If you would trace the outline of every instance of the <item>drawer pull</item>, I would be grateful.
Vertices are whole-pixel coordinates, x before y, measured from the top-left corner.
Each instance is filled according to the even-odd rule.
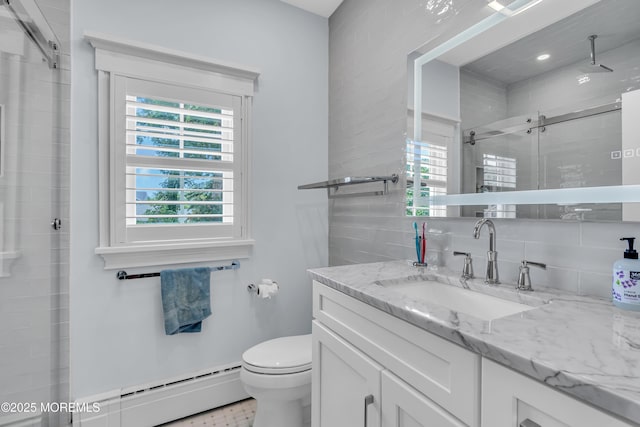
[[[369,395],[364,398],[364,427],[368,427],[368,406],[374,402],[374,397],[373,395]]]
[[[529,419],[526,419],[520,423],[519,427],[541,427],[539,424]]]

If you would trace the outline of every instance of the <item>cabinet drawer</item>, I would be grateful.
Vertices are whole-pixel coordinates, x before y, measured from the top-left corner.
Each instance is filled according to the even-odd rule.
[[[315,318],[390,371],[471,427],[479,426],[480,356],[461,347],[322,284],[314,281],[313,288],[313,313]]]
[[[628,427],[636,425],[631,423],[626,423],[616,418],[535,380],[518,373],[487,359],[482,359],[482,427],[517,427],[524,426],[561,427],[579,426],[584,427]]]

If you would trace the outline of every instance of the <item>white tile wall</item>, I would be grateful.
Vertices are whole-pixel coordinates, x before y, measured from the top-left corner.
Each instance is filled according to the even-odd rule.
[[[622,182],[620,160],[611,159],[611,151],[621,150],[621,132],[620,113],[611,113],[547,127],[546,131],[540,134],[540,169],[545,172],[540,176],[540,188],[563,188],[577,186],[618,185]],[[507,91],[508,115],[512,116],[524,114],[538,110],[549,116],[618,100],[623,92],[640,88],[638,81],[638,59],[640,55],[640,39],[602,53],[616,71],[612,73],[590,73],[588,82],[580,84],[580,79],[586,75],[579,69],[587,62],[582,61],[509,86]],[[621,216],[621,205],[597,206],[603,216],[603,208],[607,209],[607,217],[620,220]]]
[[[69,365],[68,260],[69,189],[68,161],[69,157],[69,53],[68,42],[62,45],[61,68],[53,72],[42,61],[37,49],[26,40],[24,57],[0,53],[0,103],[6,107],[4,175],[0,180],[3,191],[3,234],[1,251],[16,249],[22,253],[12,267],[10,276],[0,278],[0,397],[0,401],[15,402],[68,402]],[[68,39],[69,25],[69,0],[38,0],[40,7],[58,35]],[[64,426],[68,420],[68,414],[52,414],[48,425]],[[61,232],[53,232],[49,224],[54,217],[61,218],[65,227]],[[6,237],[15,231],[15,243]],[[11,189],[15,189],[15,200],[10,200]],[[2,25],[13,25],[10,20]]]
[[[330,19],[330,111],[329,178],[374,174],[403,173],[407,97],[406,55],[426,41],[445,33],[454,34],[467,27],[470,21],[479,20],[479,11],[485,2],[456,2],[457,10],[437,15],[427,8],[435,3],[416,0],[346,0]],[[603,223],[520,220],[496,220],[501,277],[503,282],[515,282],[519,260],[525,257],[551,265],[547,270],[530,269],[533,283],[606,298],[610,295],[610,269],[614,260],[621,257],[624,247],[618,238],[624,236],[640,236],[640,225],[633,223]],[[353,199],[337,199],[330,202],[329,246],[330,264],[335,265],[414,257],[412,218],[405,218],[402,185],[398,185],[389,196]],[[428,257],[456,269],[461,268],[462,260],[452,255],[452,250],[471,250],[476,273],[483,274],[488,238],[484,233],[478,242],[471,238],[474,219],[429,219]],[[384,106],[384,115],[371,114]],[[606,64],[604,53],[599,60]]]
[[[472,72],[463,69],[460,74],[461,110],[461,117],[464,129],[471,128],[507,118],[507,87],[499,82],[494,82],[487,79]]]
[[[534,131],[531,135],[520,133],[490,140],[474,146],[464,145],[465,171],[474,171],[474,165],[482,165],[481,155],[486,152],[508,156],[517,159],[518,176],[517,189],[544,188],[563,188],[579,186],[615,185],[621,184],[621,160],[611,159],[611,152],[621,148],[621,117],[619,112],[606,114],[550,126],[543,132]],[[461,73],[461,112],[463,127],[467,129],[524,114],[532,115],[542,107],[549,107],[541,112],[549,116],[576,110],[588,105],[614,101],[623,91],[632,89],[638,63],[628,59],[640,57],[640,42],[634,42],[607,52],[607,56],[617,69],[615,74],[594,74],[592,80],[585,84],[579,84],[577,77],[583,75],[578,69],[584,61],[506,87],[488,78],[466,70]],[[611,220],[621,220],[621,204],[591,206],[595,213],[584,214],[588,220],[590,216]],[[519,217],[532,218],[559,218],[562,213],[559,209],[534,210],[524,207],[518,207]],[[463,188],[465,192],[476,191],[475,174],[470,172],[463,176]],[[468,217],[483,207],[463,207],[463,214]],[[539,152],[540,163],[529,160],[538,158]]]

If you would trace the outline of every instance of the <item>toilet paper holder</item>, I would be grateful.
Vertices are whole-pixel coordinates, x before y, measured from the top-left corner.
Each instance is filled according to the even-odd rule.
[[[260,290],[257,284],[252,283],[247,286],[247,291],[250,293],[257,294],[255,295],[260,295]],[[277,282],[273,281],[271,283],[276,285],[276,288],[279,288],[279,286]]]

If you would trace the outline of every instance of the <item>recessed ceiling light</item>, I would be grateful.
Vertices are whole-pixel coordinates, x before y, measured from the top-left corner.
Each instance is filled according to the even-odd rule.
[[[543,61],[546,60],[550,58],[550,55],[548,54],[542,54],[537,57],[538,62],[539,61]]]
[[[590,78],[588,74],[578,75],[577,78],[578,84],[581,85],[589,82],[590,80]]]
[[[490,7],[495,10],[499,12],[506,7],[496,0],[492,0],[488,5]]]

